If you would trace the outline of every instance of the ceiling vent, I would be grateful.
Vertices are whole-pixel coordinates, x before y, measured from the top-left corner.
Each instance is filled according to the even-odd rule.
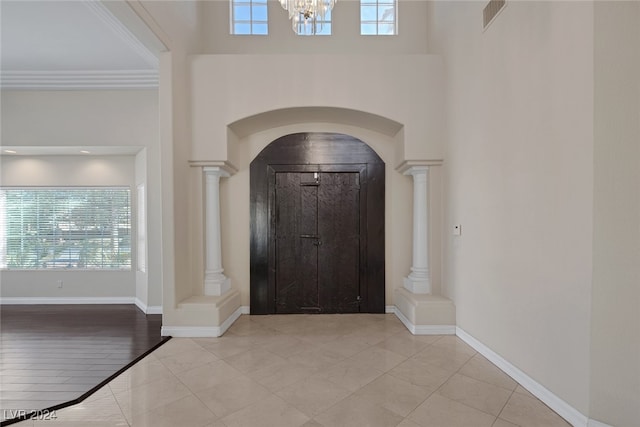
[[[483,11],[483,28],[485,29],[492,23],[494,19],[504,7],[506,4],[506,0],[490,0],[486,6]]]

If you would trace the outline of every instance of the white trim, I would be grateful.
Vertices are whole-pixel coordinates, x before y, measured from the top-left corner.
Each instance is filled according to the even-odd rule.
[[[587,427],[613,427],[613,426],[591,419],[589,419],[588,422]]]
[[[161,314],[163,313],[163,309],[162,306],[147,306],[147,310],[146,310],[145,314]]]
[[[186,338],[202,338],[217,337],[221,336],[220,331],[220,327],[185,326],[162,326],[161,331],[161,336],[166,336]]]
[[[395,314],[396,312],[396,307],[394,306],[385,306],[385,313],[388,314]]]
[[[149,306],[143,302],[143,301],[136,297],[134,300],[135,305],[143,312],[146,314],[162,314],[162,306]]]
[[[82,3],[86,6],[124,42],[135,52],[149,65],[157,70],[159,66],[159,60],[156,55],[149,50],[144,44],[140,42],[136,36],[117,18],[114,15],[101,1],[89,0],[83,0]]]
[[[0,304],[11,305],[32,305],[41,304],[45,305],[50,304],[131,304],[137,304],[134,297],[0,297]]]
[[[221,337],[235,321],[242,315],[245,310],[249,310],[247,306],[241,306],[219,326],[204,327],[200,326],[162,326],[161,331],[162,336],[197,338],[204,337]]]
[[[240,306],[241,314],[244,314],[249,315],[250,313],[250,306]]]
[[[398,318],[413,335],[456,335],[456,326],[452,325],[415,325],[409,321],[409,319],[398,309],[394,305],[394,313]]]
[[[146,314],[148,309],[147,304],[143,302],[143,301],[136,297],[135,296],[134,303],[137,307],[139,309],[144,313]]]
[[[509,362],[459,327],[456,327],[456,335],[465,342],[485,357],[539,399],[572,425],[585,427],[592,424],[588,417],[583,414],[522,371]]]
[[[136,88],[157,88],[159,83],[158,70],[97,70],[75,71],[41,71],[5,70],[0,77],[0,86],[4,89],[113,89]]]

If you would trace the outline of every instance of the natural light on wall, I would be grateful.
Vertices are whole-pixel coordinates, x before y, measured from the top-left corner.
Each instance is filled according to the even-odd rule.
[[[361,24],[361,35],[397,35],[397,0],[361,0],[360,6]]]
[[[118,270],[131,268],[131,214],[130,191],[128,187],[44,187],[12,188],[0,188],[0,268],[22,270],[63,269],[97,269]]]

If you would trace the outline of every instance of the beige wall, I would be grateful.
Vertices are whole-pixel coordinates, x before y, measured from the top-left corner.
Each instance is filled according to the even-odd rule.
[[[589,414],[591,276],[593,237],[593,4],[581,2],[540,2],[510,2],[489,28],[482,32],[482,2],[434,2],[429,24],[431,52],[443,54],[447,81],[447,111],[448,134],[444,170],[445,220],[445,264],[443,287],[456,303],[457,325],[582,413]],[[452,224],[462,224],[462,237],[452,237]]]
[[[595,167],[594,210],[594,251],[591,336],[591,418],[620,427],[637,426],[640,419],[640,286],[640,15],[640,2],[597,2],[595,8],[595,138],[594,163]]]
[[[227,151],[228,126],[248,117],[276,110],[303,107],[323,107],[348,109],[379,116],[398,123],[402,130],[398,158],[390,159],[394,168],[404,159],[418,160],[441,159],[443,152],[443,76],[440,56],[434,55],[363,55],[355,53],[351,55],[209,55],[191,56],[191,118],[193,138],[191,160],[231,160]],[[278,125],[306,122],[330,122],[334,120],[311,111],[307,116],[290,114],[290,122],[285,116]],[[370,119],[360,126],[377,128],[375,120]],[[274,127],[273,123],[266,123],[263,128]],[[305,78],[291,77],[304,74]],[[258,79],[256,70],[261,70]],[[353,121],[347,118],[347,124]]]

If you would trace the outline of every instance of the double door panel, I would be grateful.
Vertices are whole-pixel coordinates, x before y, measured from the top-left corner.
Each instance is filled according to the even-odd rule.
[[[275,300],[277,313],[347,313],[360,311],[361,293],[361,189],[361,171],[313,172],[284,171],[275,173],[275,219],[274,223],[275,253]]]

